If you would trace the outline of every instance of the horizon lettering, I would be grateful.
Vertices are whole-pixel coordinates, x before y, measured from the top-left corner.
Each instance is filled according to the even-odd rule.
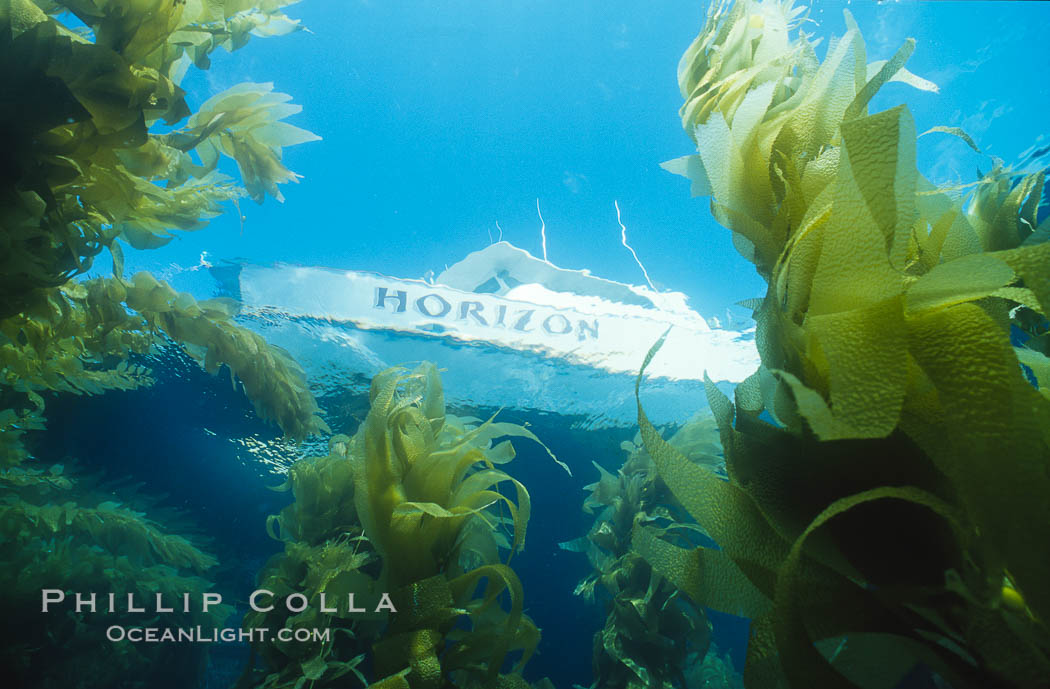
[[[535,308],[524,308],[516,309],[505,304],[486,305],[483,301],[472,299],[450,301],[449,294],[443,295],[433,290],[420,294],[410,294],[408,290],[377,286],[373,303],[374,309],[396,314],[407,313],[409,303],[417,313],[429,319],[442,320],[452,320],[480,327],[529,333],[541,332],[556,337],[575,335],[576,340],[598,339],[599,323],[596,317],[572,319],[562,311],[553,309],[546,312]]]

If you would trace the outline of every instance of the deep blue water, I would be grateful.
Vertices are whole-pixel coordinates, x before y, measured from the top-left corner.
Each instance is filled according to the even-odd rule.
[[[126,479],[143,495],[160,497],[159,506],[179,510],[183,524],[204,538],[205,548],[219,557],[219,567],[207,574],[226,601],[234,603],[242,615],[259,569],[283,546],[266,535],[265,520],[290,502],[290,493],[270,490],[284,480],[257,453],[246,451],[240,440],[251,437],[261,444],[279,440],[279,431],[258,419],[244,395],[230,388],[228,375],[210,376],[182,354],[172,351],[148,361],[158,382],[153,387],[92,397],[54,396],[47,401],[50,433],[40,435],[39,456],[66,458],[111,480]],[[525,551],[514,556],[512,564],[524,585],[526,611],[542,630],[542,642],[524,674],[532,681],[547,676],[559,687],[590,686],[593,635],[603,627],[606,613],[601,595],[593,605],[572,594],[577,583],[592,569],[585,556],[558,548],[558,544],[586,534],[594,520],[583,512],[584,486],[598,478],[592,459],[614,472],[624,460],[620,442],[632,439],[636,429],[574,430],[570,419],[554,415],[503,411],[500,420],[526,424],[574,471],[571,479],[535,442],[514,439],[518,456],[506,469],[527,486],[533,501]],[[744,620],[711,612],[717,644],[732,653],[735,668],[742,668],[748,629]],[[220,643],[214,647],[210,686],[219,686],[239,673],[247,659],[247,647]],[[327,417],[334,432],[353,433],[368,399],[361,393],[355,399],[333,398],[345,416]],[[454,413],[486,416],[495,410],[450,409]],[[283,451],[286,464],[295,459],[291,445]]]

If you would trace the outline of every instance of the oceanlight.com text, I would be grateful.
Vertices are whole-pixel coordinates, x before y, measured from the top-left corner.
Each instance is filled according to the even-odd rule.
[[[233,628],[207,629],[200,626],[183,628],[131,627],[113,625],[106,629],[106,638],[112,642],[153,643],[180,642],[199,643],[213,643],[230,642],[253,643],[264,642],[272,638],[285,642],[301,642],[326,643],[330,641],[331,629],[301,628],[280,628],[273,635],[270,628],[260,627],[247,629]]]

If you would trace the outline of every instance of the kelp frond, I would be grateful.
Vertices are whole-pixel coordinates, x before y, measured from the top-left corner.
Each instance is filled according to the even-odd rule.
[[[14,467],[0,469],[0,581],[5,591],[2,606],[5,623],[0,654],[8,681],[14,686],[79,686],[84,676],[96,682],[119,684],[123,677],[134,676],[146,682],[174,681],[188,687],[198,681],[204,649],[182,644],[150,644],[144,649],[112,644],[106,637],[106,628],[112,625],[141,625],[142,617],[128,611],[128,595],[133,595],[138,605],[151,605],[159,595],[172,609],[164,621],[174,626],[199,626],[209,630],[221,625],[233,609],[221,604],[204,613],[196,605],[185,611],[179,603],[185,594],[197,598],[215,587],[201,576],[216,565],[216,559],[187,538],[170,532],[147,513],[113,499],[112,490],[99,491],[60,464],[45,469]],[[65,607],[41,614],[41,591],[44,587],[67,592]],[[74,591],[96,603],[82,608],[71,604]],[[109,595],[118,602],[113,612],[107,612]]]
[[[123,284],[123,242],[138,250],[163,246],[179,231],[198,230],[222,211],[220,203],[248,194],[260,202],[266,194],[282,200],[278,185],[298,178],[280,162],[284,147],[319,138],[280,120],[300,110],[269,84],[240,84],[208,100],[197,113],[191,111],[178,84],[190,62],[204,69],[214,48],[237,49],[251,36],[281,35],[302,27],[281,12],[287,1],[218,0],[214,2],[80,0],[34,3],[29,0],[0,1],[0,57],[7,66],[0,78],[7,106],[0,108],[0,308],[0,378],[6,384],[80,394],[149,384],[147,373],[124,363],[113,368],[110,360],[148,349],[152,334],[139,327],[143,316],[150,327],[191,348],[207,348],[206,368],[229,365],[264,418],[272,419],[295,439],[326,430],[298,367],[285,355],[220,314],[198,309],[186,295],[148,313],[128,314],[141,301],[136,294],[152,289]],[[96,255],[109,249],[116,280],[76,285],[70,279],[89,270]],[[237,161],[246,190],[215,170],[220,152]],[[66,11],[87,25],[82,31],[65,28]],[[163,298],[177,299],[169,287]]]
[[[1015,175],[996,167],[975,186],[969,201],[939,190],[917,171],[914,123],[905,106],[869,115],[868,102],[887,81],[898,80],[929,91],[935,87],[903,69],[915,43],[909,40],[887,61],[868,63],[861,32],[847,11],[847,33],[831,43],[821,63],[808,37],[791,29],[799,15],[791,2],[721,2],[682,61],[683,121],[699,152],[665,166],[692,179],[694,195],[712,196],[712,212],[770,286],[755,314],[762,368],[737,388],[734,402],[709,383],[708,396],[724,445],[728,482],[686,460],[653,429],[638,406],[643,441],[665,482],[719,547],[682,552],[642,527],[634,536],[637,549],[660,571],[703,604],[753,618],[745,680],[749,686],[773,686],[785,677],[794,686],[849,687],[890,686],[920,661],[956,686],[1037,686],[1050,672],[1050,641],[1044,624],[1050,614],[1050,413],[1041,348],[1050,306],[1050,225],[1037,219],[1044,186],[1043,174]],[[1024,334],[1025,346],[1013,346],[1010,329]]]
[[[497,681],[506,655],[517,648],[522,654],[510,677],[514,677],[532,654],[540,633],[523,613],[522,586],[509,564],[512,554],[523,547],[532,504],[525,486],[495,465],[504,465],[515,457],[510,441],[494,442],[504,436],[536,437],[521,426],[493,421],[476,423],[446,416],[440,379],[434,364],[425,363],[412,370],[390,368],[374,377],[370,391],[371,409],[349,449],[354,468],[356,505],[366,534],[383,558],[383,580],[389,584],[398,610],[387,637],[375,646],[377,675],[395,677],[408,665],[407,683],[414,688],[435,686],[443,672],[460,671],[486,687]],[[451,628],[459,617],[466,616],[467,630]],[[499,490],[505,484],[514,490],[515,500]],[[497,554],[501,546],[509,550],[504,564]],[[510,602],[509,611],[498,603],[506,596]],[[509,539],[500,531],[505,523]]]
[[[347,642],[327,646],[306,644],[292,649],[270,643],[255,644],[270,673],[247,673],[240,686],[294,687],[307,678],[324,686],[342,686],[339,678],[357,665],[370,647],[375,687],[438,689],[452,676],[459,687],[528,687],[519,674],[539,642],[539,630],[524,612],[522,584],[508,562],[523,545],[531,508],[527,488],[501,468],[516,456],[508,436],[538,440],[529,430],[514,424],[447,416],[440,378],[435,365],[425,362],[414,369],[390,368],[374,376],[370,391],[371,410],[353,438],[333,436],[328,457],[297,461],[281,489],[291,490],[296,500],[266,524],[271,536],[285,542],[285,551],[268,564],[260,583],[281,597],[299,590],[312,601],[324,593],[330,601],[356,592],[358,599],[375,600],[381,591],[388,591],[396,612],[374,610],[322,620],[315,609],[291,617],[285,609],[248,615],[247,627],[285,625],[309,627],[328,623],[347,634]],[[510,674],[501,674],[506,657],[516,658]],[[504,486],[513,490],[513,498],[503,493]]]
[[[646,538],[653,533],[672,538],[679,544],[691,543],[697,528],[667,489],[639,437],[635,442],[624,442],[621,447],[628,453],[621,469],[614,475],[595,463],[600,480],[584,488],[590,492],[583,504],[585,512],[597,513],[594,524],[585,537],[560,545],[564,549],[586,554],[594,569],[578,586],[575,593],[593,603],[598,586],[609,595],[605,626],[595,635],[593,665],[597,685],[625,689],[686,686],[685,677],[707,662],[713,632],[701,606],[681,595],[675,580],[669,580],[650,564],[655,558]],[[721,448],[717,428],[710,414],[699,414],[679,429],[670,442],[689,455],[691,460],[713,468],[720,465]],[[636,525],[646,525],[642,531],[636,531]]]

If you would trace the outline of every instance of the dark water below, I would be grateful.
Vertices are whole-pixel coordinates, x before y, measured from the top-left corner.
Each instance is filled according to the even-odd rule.
[[[205,537],[204,548],[218,556],[221,565],[205,575],[216,583],[216,589],[243,614],[258,571],[282,546],[267,535],[264,521],[291,501],[290,493],[270,490],[284,480],[268,462],[288,464],[296,457],[294,448],[260,450],[281,434],[257,418],[245,396],[231,388],[228,376],[210,377],[184,355],[169,353],[148,362],[158,382],[152,388],[85,398],[54,396],[47,400],[48,428],[36,452],[50,461],[72,461],[81,470],[102,471],[108,479],[126,478],[143,494],[161,498],[159,506],[177,509],[183,517],[175,531],[189,530]],[[526,424],[574,471],[571,478],[534,443],[515,439],[518,457],[507,469],[528,487],[533,502],[525,551],[514,556],[512,564],[524,585],[526,611],[542,629],[542,642],[524,673],[529,681],[548,676],[557,687],[590,686],[593,635],[604,625],[604,601],[589,604],[572,594],[575,586],[591,569],[584,555],[559,549],[558,544],[586,534],[594,518],[582,512],[583,487],[597,479],[592,459],[614,472],[624,460],[620,442],[634,438],[635,429],[573,430],[572,419],[548,414],[503,411],[500,420]],[[228,687],[245,666],[247,647],[220,643],[213,648],[207,687]],[[735,668],[743,668],[747,634],[747,621],[711,612],[717,645],[731,653]],[[339,412],[326,418],[334,431],[352,434],[368,407],[364,392],[321,404]],[[495,410],[453,409],[449,412],[485,417]]]

